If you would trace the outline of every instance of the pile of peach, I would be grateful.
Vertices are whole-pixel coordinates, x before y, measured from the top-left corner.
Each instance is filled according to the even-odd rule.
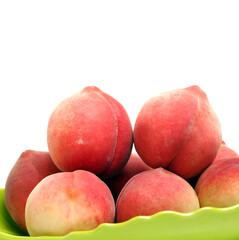
[[[219,207],[228,207],[239,203],[239,156],[222,141],[221,125],[217,116],[211,106],[205,93],[197,86],[192,86],[165,92],[148,100],[142,107],[138,115],[133,129],[128,115],[124,107],[114,98],[95,87],[86,87],[80,92],[62,101],[54,110],[50,116],[47,131],[47,141],[49,152],[30,150],[23,152],[13,167],[7,179],[5,187],[5,202],[7,210],[19,227],[31,236],[56,235],[64,235],[72,231],[84,231],[93,229],[102,223],[116,223],[125,221],[139,215],[151,215],[161,211],[169,210],[180,212],[191,212],[204,206]],[[132,153],[133,143],[137,153]]]

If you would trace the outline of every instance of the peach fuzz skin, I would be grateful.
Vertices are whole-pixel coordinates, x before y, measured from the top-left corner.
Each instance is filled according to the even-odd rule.
[[[213,163],[219,160],[229,158],[234,158],[239,157],[237,153],[232,149],[228,147],[224,141],[223,140],[217,155],[213,162]]]
[[[205,178],[198,190],[198,196],[200,204],[200,207],[230,207],[239,203],[239,158],[233,159],[229,162],[228,160],[221,160],[210,166],[214,167],[214,171],[210,171],[213,172]],[[215,166],[218,163],[220,167],[218,166],[216,170]]]
[[[62,101],[55,109],[51,115],[49,120],[47,132],[47,140],[49,151],[54,162],[58,168],[64,171],[72,171],[80,169],[87,170],[106,178],[114,176],[124,167],[130,156],[132,148],[133,142],[132,126],[127,113],[123,106],[116,100],[96,87],[86,87],[80,92]]]
[[[141,172],[146,171],[152,169],[152,168],[145,164],[143,161],[137,154],[133,153],[132,153],[127,163],[120,173],[116,176],[112,178],[106,179],[105,183],[107,184],[111,191],[115,200],[116,201],[120,192],[126,183],[135,175]]]
[[[221,126],[218,118],[211,106],[205,93],[197,86],[191,86],[191,87],[169,91],[161,94],[148,100],[141,109],[137,117],[134,128],[134,138],[135,148],[140,157],[144,160],[146,164],[153,168],[164,167],[186,179],[194,177],[198,175],[212,163],[218,153],[222,139]]]
[[[239,165],[239,157],[235,158],[231,158],[221,159],[220,161],[216,161],[211,164],[199,177],[196,184],[195,189],[195,190],[198,195],[200,191],[203,186],[207,181],[207,179],[211,178],[212,174],[213,175],[217,176],[219,172],[220,174],[221,169],[227,168],[234,165]]]
[[[158,168],[139,173],[131,178],[124,187],[121,192],[117,200],[116,207],[116,222],[123,222],[132,218],[136,216],[147,216],[152,215],[158,212],[168,210],[187,213],[199,209],[199,204],[197,196],[194,190],[188,182],[184,179],[177,175],[162,168]]]
[[[26,225],[30,236],[60,236],[65,235],[73,231],[83,231],[92,230],[102,223],[113,223],[115,215],[115,205],[113,197],[107,185],[92,173],[84,170],[77,170],[73,172],[61,172],[47,177],[40,182],[33,190],[28,197],[26,205]]]
[[[5,186],[5,195],[4,193],[6,207],[9,213],[13,219],[21,229],[27,232],[25,221],[25,209],[26,201],[30,193],[37,184],[44,178],[49,175],[56,173],[60,171],[54,164],[48,152],[37,151],[31,150],[25,150],[20,156],[11,170],[8,176]]]

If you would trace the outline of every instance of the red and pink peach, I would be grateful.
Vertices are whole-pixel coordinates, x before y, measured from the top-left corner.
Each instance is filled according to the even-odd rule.
[[[5,204],[7,209],[9,213],[13,219],[21,229],[27,232],[25,221],[25,209],[26,201],[30,193],[37,184],[44,178],[49,175],[56,173],[60,171],[54,164],[48,152],[37,151],[31,150],[27,150],[22,153],[17,161],[11,170],[8,176],[5,186]]]
[[[222,139],[221,126],[218,118],[211,106],[205,93],[197,86],[192,86],[182,89],[178,89],[163,93],[150,99],[144,104],[137,117],[134,128],[134,141],[136,150],[139,155],[145,162],[145,163],[153,168],[164,167],[186,179],[191,178],[198,175],[212,163],[218,153]]]
[[[72,171],[80,169],[87,170],[106,178],[111,177],[119,173],[129,159],[133,143],[131,122],[125,108],[116,100],[96,87],[86,87],[80,92],[62,101],[55,109],[51,115],[49,120],[47,132],[47,139],[49,151],[52,158],[57,167],[63,171]]]
[[[230,207],[239,203],[239,158],[232,159],[223,159],[212,164],[205,172],[202,176],[201,180],[198,184],[197,188],[198,198],[200,203],[200,207]]]
[[[28,197],[26,205],[26,225],[30,236],[41,236],[45,235],[50,236],[58,236],[65,235],[73,231],[83,231],[92,230],[102,223],[113,223],[115,216],[115,203],[112,195],[107,185],[94,174],[84,170],[77,170],[73,172],[64,172],[54,174],[43,179],[33,190]]]
[[[186,180],[175,174],[162,168],[158,168],[139,173],[130,179],[121,191],[116,204],[116,222],[122,222],[128,220],[136,216],[149,216],[161,211],[174,211],[186,213],[191,212],[199,208],[199,203],[198,198],[194,190],[191,186]]]

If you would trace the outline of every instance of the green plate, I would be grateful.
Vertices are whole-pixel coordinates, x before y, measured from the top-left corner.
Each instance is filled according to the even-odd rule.
[[[200,240],[213,239],[221,240],[230,239],[239,239],[239,205],[228,208],[202,208],[189,214],[185,214],[169,211],[164,211],[148,217],[136,217],[128,221],[122,223],[102,224],[95,229],[91,231],[73,232],[67,235],[60,237],[51,237],[47,236],[41,237],[30,237],[25,235],[16,225],[9,215],[5,207],[4,200],[4,189],[0,189],[0,239],[3,240],[23,239],[50,240],[127,240],[136,240],[162,239],[166,240],[173,239],[191,240],[196,239]]]

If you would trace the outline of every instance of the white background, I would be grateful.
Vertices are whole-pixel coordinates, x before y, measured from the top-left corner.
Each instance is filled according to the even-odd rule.
[[[195,84],[199,85],[206,93],[221,122],[223,138],[229,146],[239,153],[239,89],[238,85],[239,75],[239,5],[237,1],[126,1],[0,1],[0,8],[0,187],[4,187],[8,173],[21,153],[26,149],[47,150],[46,137],[46,132],[49,116],[57,104],[65,98],[81,90],[87,85],[95,85],[121,102],[127,110],[133,125],[137,115],[144,102],[153,96],[162,92]]]

